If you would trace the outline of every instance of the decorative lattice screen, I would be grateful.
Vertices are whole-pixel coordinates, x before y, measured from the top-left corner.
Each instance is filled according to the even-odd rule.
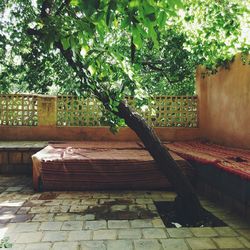
[[[37,110],[37,97],[32,95],[23,95],[14,94],[10,95],[0,95],[0,125],[17,126],[36,126],[38,117]]]
[[[158,96],[153,98],[149,105],[137,110],[147,121],[151,125],[157,127],[198,127],[197,100],[197,96]],[[60,96],[56,99],[52,97],[50,101],[57,103],[56,113],[55,116],[57,121],[55,125],[60,126],[101,126],[106,125],[101,123],[102,111],[102,104],[95,99],[91,98],[80,98],[73,96]],[[39,101],[43,108],[43,103],[41,97],[32,95],[13,95],[0,95],[0,125],[17,126],[34,126],[38,125],[38,117],[43,117],[43,114],[39,114],[37,106]],[[134,99],[128,98],[128,103],[136,109]]]
[[[83,98],[79,98],[72,96],[58,96],[57,101],[57,125],[60,126],[101,126],[100,119],[102,115],[101,108],[101,103],[100,103],[95,99],[88,98],[88,99]]]
[[[137,111],[142,114],[149,124],[156,127],[198,127],[197,104],[197,96],[159,96],[153,98],[151,104]],[[80,98],[69,96],[63,96],[57,98],[57,126],[102,126],[100,119],[102,115],[101,106],[102,106],[99,102],[94,99],[87,98],[89,99]],[[128,103],[136,110],[135,105],[133,99],[128,98]]]

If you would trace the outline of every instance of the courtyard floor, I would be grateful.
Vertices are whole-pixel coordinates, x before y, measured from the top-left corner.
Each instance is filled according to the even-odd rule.
[[[250,224],[236,214],[201,197],[201,201],[205,208],[224,221],[229,226],[223,227],[175,228],[166,228],[156,210],[154,201],[172,201],[176,194],[172,192],[150,191],[128,191],[114,192],[110,191],[96,192],[51,192],[35,193],[32,188],[32,178],[24,176],[0,176],[0,240],[9,236],[8,242],[13,244],[12,249],[42,250],[51,249],[66,250],[87,249],[130,250],[134,249],[138,250],[179,249],[250,249]]]

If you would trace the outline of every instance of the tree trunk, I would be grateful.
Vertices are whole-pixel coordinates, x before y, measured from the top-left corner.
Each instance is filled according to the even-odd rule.
[[[186,223],[192,223],[197,222],[202,219],[204,211],[194,190],[186,176],[184,175],[179,167],[175,161],[171,156],[154,131],[145,121],[144,119],[135,112],[133,112],[130,108],[124,101],[119,104],[118,111],[119,109],[118,115],[125,120],[126,124],[134,131],[144,144],[146,148],[149,152],[157,164],[157,165],[162,172],[168,179],[177,192],[177,197],[175,201],[175,206],[177,214],[183,218]]]

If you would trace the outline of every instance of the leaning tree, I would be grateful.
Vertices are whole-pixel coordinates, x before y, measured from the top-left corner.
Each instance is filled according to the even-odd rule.
[[[207,37],[202,36],[204,27],[199,30],[199,35],[203,40],[196,39],[192,32],[184,24],[189,22],[195,23],[191,12],[197,10],[197,6],[205,0],[176,0],[83,0],[51,0],[23,1],[13,0],[11,1],[3,1],[3,30],[0,34],[0,43],[5,39],[12,41],[12,47],[18,52],[21,47],[23,55],[28,57],[29,64],[25,70],[32,72],[34,62],[40,64],[44,62],[48,64],[45,69],[49,70],[55,60],[55,71],[61,72],[65,66],[65,62],[69,66],[64,74],[69,74],[74,77],[72,83],[79,94],[87,93],[100,100],[107,111],[107,115],[111,126],[115,129],[125,123],[138,135],[162,172],[169,180],[177,192],[176,205],[177,211],[188,221],[201,221],[204,211],[191,185],[153,130],[140,115],[130,108],[126,100],[126,96],[133,97],[139,105],[148,101],[148,93],[147,89],[149,85],[144,82],[145,67],[154,68],[165,70],[172,65],[164,63],[164,38],[173,28],[175,33],[185,31],[184,38],[188,34],[186,41],[186,51],[193,53],[198,63],[207,58],[199,45],[203,43],[205,48],[219,48],[213,39],[209,39],[214,34],[218,34],[223,27],[223,16],[214,18],[221,21],[216,24],[211,20],[211,27],[205,33]],[[228,0],[215,1],[214,6],[224,7],[223,13],[228,12],[235,25],[226,28],[236,32],[240,25],[237,18],[238,9],[234,11],[230,10]],[[161,59],[156,67],[152,60],[157,53]],[[218,8],[209,12],[218,14],[222,11]],[[205,5],[204,9],[209,11],[210,7]],[[211,42],[206,47],[206,39]],[[36,79],[37,75],[33,74],[32,78]],[[201,13],[196,13],[199,19]],[[238,7],[236,0],[234,6]],[[10,39],[15,36],[15,41]],[[10,13],[14,13],[10,19]],[[239,33],[233,33],[234,37]],[[183,17],[185,10],[187,14]],[[1,52],[7,50],[2,48]],[[216,25],[220,25],[218,30]],[[10,33],[8,29],[13,29]]]

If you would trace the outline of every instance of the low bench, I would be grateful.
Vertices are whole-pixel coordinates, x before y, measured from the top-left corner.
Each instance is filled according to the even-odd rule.
[[[0,141],[0,174],[12,174],[10,175],[19,174],[26,174],[31,175],[32,173],[32,161],[31,156],[49,144],[47,143],[49,142],[41,141]]]
[[[168,180],[161,172],[156,165],[154,160],[145,148],[140,143],[134,142],[88,142],[76,142],[54,143],[50,144],[42,150],[32,156],[33,162],[33,181],[35,190],[99,190],[116,189],[114,190],[128,189],[132,190],[139,189],[166,189],[170,187]],[[188,162],[174,153],[171,153],[173,157],[186,175],[191,178],[192,174],[192,169]]]
[[[221,201],[232,207],[240,212],[250,218],[250,150],[239,149],[221,146],[212,143],[196,141],[189,141],[187,142],[175,142],[166,144],[166,146],[170,151],[175,153],[187,160],[195,169],[196,176],[195,177],[195,183],[198,190],[208,195],[218,201]]]

